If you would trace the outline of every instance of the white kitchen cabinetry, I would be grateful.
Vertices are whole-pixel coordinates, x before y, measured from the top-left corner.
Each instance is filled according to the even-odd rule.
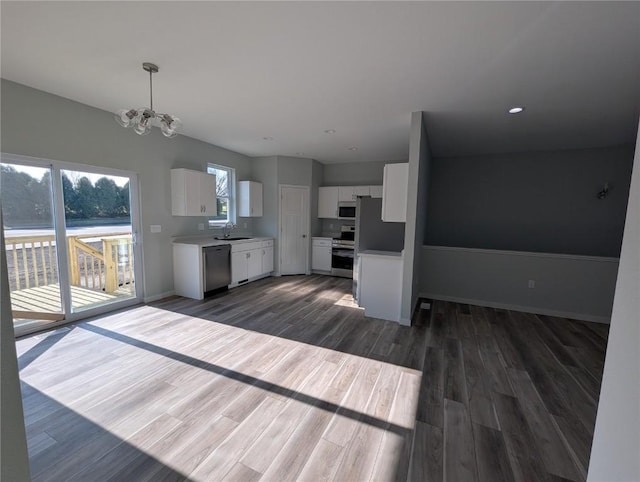
[[[365,308],[365,316],[399,322],[401,317],[403,261],[401,253],[380,251],[365,251],[359,254],[359,269],[358,300],[359,306]]]
[[[268,274],[274,271],[274,256],[273,239],[262,241],[262,274]]]
[[[260,275],[262,270],[262,241],[250,241],[245,243],[234,243],[231,247],[231,266],[232,276],[231,285],[245,282]]]
[[[339,186],[338,189],[338,202],[350,202],[355,200],[354,193],[354,187],[352,186]]]
[[[331,272],[332,238],[322,237],[312,237],[312,271],[325,272]]]
[[[353,201],[355,201],[358,196],[369,196],[370,194],[370,186],[354,186],[353,189]]]
[[[369,190],[371,198],[382,198],[383,196],[383,186],[379,185],[380,186],[369,186]]]
[[[243,217],[261,217],[263,214],[263,188],[261,183],[253,181],[240,181],[238,184],[238,216]]]
[[[338,202],[354,202],[358,196],[370,196],[370,186],[338,186]]]
[[[273,270],[273,239],[265,240],[249,240],[245,243],[233,243],[231,249],[231,286],[233,286],[257,279],[269,275]]]
[[[396,164],[388,164],[384,166],[383,195],[381,219],[386,222],[406,222],[407,197],[408,183],[408,163],[400,163]]]
[[[338,219],[338,202],[339,188],[336,186],[332,186],[328,187],[319,187],[318,192],[318,218],[327,218]]]
[[[171,169],[171,177],[172,215],[177,216],[213,216],[217,213],[216,198],[216,176],[203,172],[184,169]]]

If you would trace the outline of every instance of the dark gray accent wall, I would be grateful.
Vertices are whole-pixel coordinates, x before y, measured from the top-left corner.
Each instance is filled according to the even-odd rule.
[[[364,185],[382,185],[384,165],[389,164],[403,162],[408,162],[405,160],[400,161],[385,161],[326,164],[323,167],[323,181],[322,186],[341,186]]]
[[[435,158],[432,164],[427,225],[424,241],[427,245],[619,257],[630,183],[634,149],[630,147],[527,153],[459,158]],[[610,183],[609,193],[605,199],[598,199],[597,194],[606,182]]]

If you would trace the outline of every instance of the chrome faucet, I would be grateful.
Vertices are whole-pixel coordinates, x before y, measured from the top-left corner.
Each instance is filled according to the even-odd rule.
[[[222,228],[223,237],[225,238],[225,239],[230,237],[231,232],[236,226],[236,225],[230,222],[227,222]]]

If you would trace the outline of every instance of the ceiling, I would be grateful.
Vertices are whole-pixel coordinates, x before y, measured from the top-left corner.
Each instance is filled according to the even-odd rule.
[[[410,112],[427,110],[427,128],[433,155],[440,157],[536,150],[600,147],[634,143],[640,112],[640,2],[219,2],[1,2],[1,71],[4,78],[109,111],[148,105],[148,77],[141,67],[143,60],[159,64],[160,72],[154,76],[154,108],[182,118],[183,134],[251,156],[284,155],[313,158],[325,163],[408,159]],[[527,107],[522,114],[509,115],[506,110],[515,104]]]

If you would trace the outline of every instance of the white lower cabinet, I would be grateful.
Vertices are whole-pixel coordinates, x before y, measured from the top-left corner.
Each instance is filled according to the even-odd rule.
[[[238,252],[231,252],[231,269],[232,273],[231,280],[232,284],[238,283],[244,280],[248,280],[248,271],[247,252],[243,251]]]
[[[403,271],[403,259],[401,253],[380,251],[365,251],[359,254],[358,299],[359,306],[365,309],[365,316],[399,322],[401,322],[402,281]]]
[[[318,237],[312,237],[312,270],[314,271],[331,272],[331,262],[332,238]]]
[[[273,239],[257,241],[250,241],[246,243],[236,243],[232,245],[231,262],[231,270],[232,274],[231,285],[242,284],[270,274],[273,270]]]
[[[262,256],[262,274],[268,274],[274,271],[274,255],[273,240],[267,240],[263,241]]]

